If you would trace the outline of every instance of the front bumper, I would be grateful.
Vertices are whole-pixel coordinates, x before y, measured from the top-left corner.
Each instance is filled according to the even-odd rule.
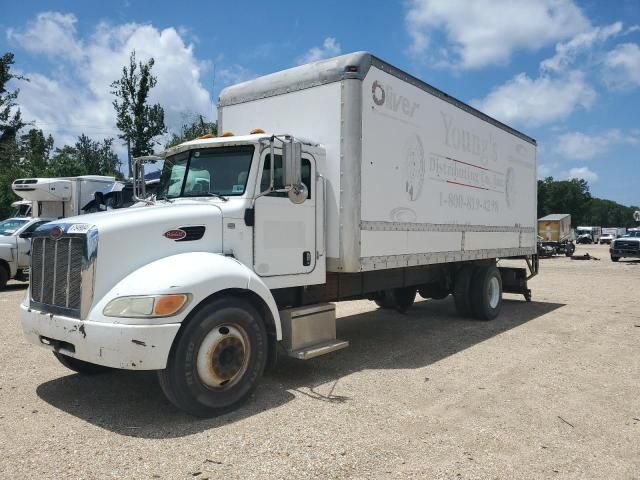
[[[610,248],[609,252],[613,256],[621,258],[640,258],[640,249],[636,250],[622,249]]]
[[[165,368],[173,341],[181,324],[141,325],[129,325],[114,323],[95,322],[90,320],[81,320],[34,310],[22,303],[21,308],[22,325],[25,337],[29,342],[87,362],[114,368],[133,370],[156,370]]]

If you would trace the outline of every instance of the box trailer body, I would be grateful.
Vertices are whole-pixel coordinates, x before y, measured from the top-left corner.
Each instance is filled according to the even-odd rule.
[[[536,210],[537,200],[536,145],[533,140],[367,53],[358,53],[270,75],[225,89],[220,96],[219,117],[221,131],[247,132],[256,127],[275,132],[291,132],[319,143],[327,150],[323,174],[327,179],[327,270],[334,272],[353,272],[434,263],[532,254],[536,248]]]
[[[29,217],[13,218],[5,221],[19,226],[9,234],[0,234],[0,290],[4,288],[9,279],[24,281],[28,280],[30,263],[31,240],[29,237],[36,229],[52,220],[84,214],[83,207],[93,199],[94,193],[115,181],[114,177],[89,175],[76,177],[34,178],[17,179],[12,184],[13,192],[24,200],[18,202],[25,210]]]
[[[600,237],[602,233],[602,228],[599,226],[578,226],[576,229],[576,242],[579,243],[591,244],[592,243],[599,243]]]
[[[95,192],[115,182],[115,178],[108,176],[86,175],[73,177],[37,178],[27,178],[14,180],[12,186],[14,193],[24,199],[32,202],[33,207],[32,216],[37,217],[54,219],[82,215],[83,207],[93,200]]]
[[[369,54],[356,53],[287,70],[224,89],[219,100],[220,137],[204,136],[173,147],[151,159],[165,159],[157,192],[131,208],[61,220],[37,229],[33,241],[33,277],[28,298],[21,307],[26,340],[50,348],[65,366],[85,373],[105,367],[157,371],[167,399],[193,415],[215,416],[246,398],[265,368],[274,363],[279,350],[297,359],[308,359],[347,347],[349,342],[336,339],[336,313],[331,301],[372,299],[378,306],[404,312],[412,305],[418,291],[423,298],[441,299],[453,294],[456,309],[461,315],[489,321],[499,314],[503,291],[531,296],[526,280],[537,273],[536,238],[536,148],[535,141]],[[528,268],[498,267],[498,258],[525,259]],[[69,272],[49,285],[45,278],[53,265]],[[143,179],[145,158],[136,160]]]
[[[545,241],[559,242],[570,238],[572,234],[571,225],[571,218],[570,214],[553,214],[540,218],[538,221],[538,235]]]

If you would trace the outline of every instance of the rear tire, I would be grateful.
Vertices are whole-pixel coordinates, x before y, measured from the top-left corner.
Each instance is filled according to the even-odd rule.
[[[405,287],[394,289],[393,294],[395,298],[395,309],[400,313],[406,313],[410,307],[414,304],[417,291],[415,287]]]
[[[194,416],[211,417],[227,412],[246,400],[255,387],[265,368],[268,352],[268,341],[264,321],[256,309],[246,302],[235,298],[221,298],[207,304],[190,318],[174,344],[165,369],[158,371],[159,383],[168,400],[180,409]]]
[[[62,365],[71,370],[83,375],[94,375],[104,373],[113,370],[112,368],[83,361],[73,357],[62,354],[58,352],[53,352],[53,354]]]
[[[476,268],[471,283],[471,307],[474,317],[483,321],[488,321],[497,317],[501,309],[502,303],[502,281],[499,269],[492,265]]]
[[[466,266],[457,272],[455,278],[454,291],[453,293],[456,310],[458,314],[463,317],[469,317],[472,315],[471,300],[471,282],[474,270],[471,266]]]
[[[0,290],[4,290],[6,287],[7,283],[9,279],[9,273],[7,269],[4,265],[0,265]]]

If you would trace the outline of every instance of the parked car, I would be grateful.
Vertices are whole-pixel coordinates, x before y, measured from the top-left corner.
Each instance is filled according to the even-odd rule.
[[[27,237],[40,226],[52,220],[50,219],[36,218],[14,217],[0,222],[0,290],[4,289],[9,279],[14,279],[25,282],[28,277],[27,271],[30,264],[29,256],[31,245],[30,241]]]

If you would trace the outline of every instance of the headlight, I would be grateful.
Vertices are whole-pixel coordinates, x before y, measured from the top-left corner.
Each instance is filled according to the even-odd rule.
[[[111,317],[164,317],[174,315],[183,309],[190,299],[190,294],[168,294],[166,295],[136,296],[128,296],[115,298],[108,303],[103,310],[103,315]]]

